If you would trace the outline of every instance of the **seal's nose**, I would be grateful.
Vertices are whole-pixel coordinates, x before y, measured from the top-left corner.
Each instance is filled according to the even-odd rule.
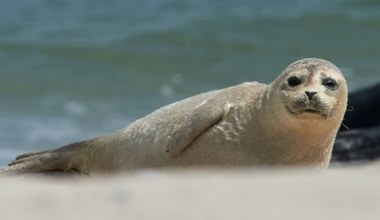
[[[306,95],[308,96],[309,100],[313,100],[311,99],[318,93],[316,92],[305,91]]]

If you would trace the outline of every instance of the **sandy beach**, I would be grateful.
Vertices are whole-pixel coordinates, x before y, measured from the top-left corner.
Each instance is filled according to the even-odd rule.
[[[148,170],[131,173],[97,177],[71,178],[52,178],[22,177],[0,177],[0,208],[2,215],[2,219],[52,219],[56,220],[65,219],[187,219],[318,219],[380,219],[380,178],[378,174],[380,170],[380,163],[375,163],[368,166],[333,168],[327,171],[321,172],[306,170],[265,170],[245,169],[223,170],[172,170],[160,171]]]

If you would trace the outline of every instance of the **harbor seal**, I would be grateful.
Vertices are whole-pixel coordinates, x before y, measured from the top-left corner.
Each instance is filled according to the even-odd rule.
[[[286,165],[307,166],[318,168],[326,168],[330,160],[333,143],[347,106],[347,91],[346,82],[340,70],[333,64],[325,60],[314,58],[310,58],[297,61],[289,65],[271,84],[267,85],[256,82],[248,82],[222,89],[203,93],[163,107],[144,117],[135,121],[127,127],[112,134],[68,145],[57,149],[18,156],[2,173],[20,173],[54,171],[89,173],[103,173],[144,168],[188,167],[282,166]]]

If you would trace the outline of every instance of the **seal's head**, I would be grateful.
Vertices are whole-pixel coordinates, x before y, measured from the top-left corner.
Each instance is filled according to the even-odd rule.
[[[314,58],[306,58],[290,64],[274,82],[277,94],[284,105],[285,109],[289,114],[298,118],[308,118],[312,117],[323,118],[329,118],[331,117],[342,120],[346,108],[347,98],[347,89],[346,82],[340,70],[333,64],[325,60]]]

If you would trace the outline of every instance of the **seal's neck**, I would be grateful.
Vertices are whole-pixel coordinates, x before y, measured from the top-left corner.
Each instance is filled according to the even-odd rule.
[[[332,145],[339,125],[332,119],[315,116],[303,116],[293,115],[286,110],[283,102],[276,100],[280,100],[269,87],[260,94],[255,101],[257,103],[254,117],[261,117],[254,122],[259,122],[256,126],[258,130],[262,131],[257,139],[272,140],[268,145],[262,146],[268,154],[266,159],[269,162],[275,161],[275,164],[281,165],[285,164],[302,165],[317,165],[321,167],[327,167],[331,157]],[[278,160],[273,160],[276,156]],[[265,144],[265,141],[260,142]]]

